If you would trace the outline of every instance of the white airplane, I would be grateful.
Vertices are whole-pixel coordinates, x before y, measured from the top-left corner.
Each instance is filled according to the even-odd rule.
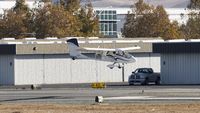
[[[136,62],[136,58],[130,54],[124,51],[140,49],[140,47],[138,46],[134,47],[120,48],[113,48],[115,49],[107,48],[97,48],[79,47],[79,45],[77,39],[73,38],[68,40],[67,41],[70,56],[73,60],[78,59],[91,59],[104,61],[113,62],[113,64],[110,64],[106,66],[110,68],[110,69],[114,69],[112,68],[116,67],[120,68],[124,66],[124,64]],[[86,54],[82,54],[81,51],[89,51],[93,53],[93,52],[97,53],[95,55],[95,57],[91,57],[91,54],[90,56]]]

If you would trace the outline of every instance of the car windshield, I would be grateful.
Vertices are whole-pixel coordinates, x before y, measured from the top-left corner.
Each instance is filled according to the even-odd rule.
[[[153,70],[151,69],[140,69],[139,68],[138,73],[153,73]]]

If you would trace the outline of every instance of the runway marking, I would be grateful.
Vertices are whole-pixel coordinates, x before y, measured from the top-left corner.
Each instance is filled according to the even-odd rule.
[[[200,97],[160,97],[146,96],[127,96],[123,97],[109,97],[103,99],[105,100],[200,100]]]
[[[103,99],[113,100],[117,99],[121,100],[134,99],[144,99],[151,98],[151,96],[126,96],[124,97],[111,97],[105,98]]]

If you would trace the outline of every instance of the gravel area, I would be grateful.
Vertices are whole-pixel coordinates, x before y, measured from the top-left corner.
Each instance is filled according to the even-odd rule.
[[[61,104],[1,104],[0,107],[0,113],[200,113],[200,103],[177,104],[133,104],[109,104],[104,103],[102,104],[82,105]]]

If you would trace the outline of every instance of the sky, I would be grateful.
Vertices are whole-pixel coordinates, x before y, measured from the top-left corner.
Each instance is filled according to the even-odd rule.
[[[132,5],[139,0],[91,0],[94,7],[110,7],[108,6],[117,7],[130,7],[130,5]],[[167,8],[186,8],[190,0],[143,0],[148,3],[156,6],[158,5],[162,5]],[[88,1],[86,0],[81,0],[84,1]]]
[[[94,7],[111,7],[109,6],[116,7],[130,7],[130,5],[132,5],[139,0],[91,0]],[[156,6],[158,5],[162,5],[166,8],[186,8],[190,0],[143,0],[148,3]],[[84,2],[81,4],[84,4],[86,0],[80,0]],[[8,0],[0,0],[1,1],[10,1]],[[30,0],[32,1],[34,0]]]

